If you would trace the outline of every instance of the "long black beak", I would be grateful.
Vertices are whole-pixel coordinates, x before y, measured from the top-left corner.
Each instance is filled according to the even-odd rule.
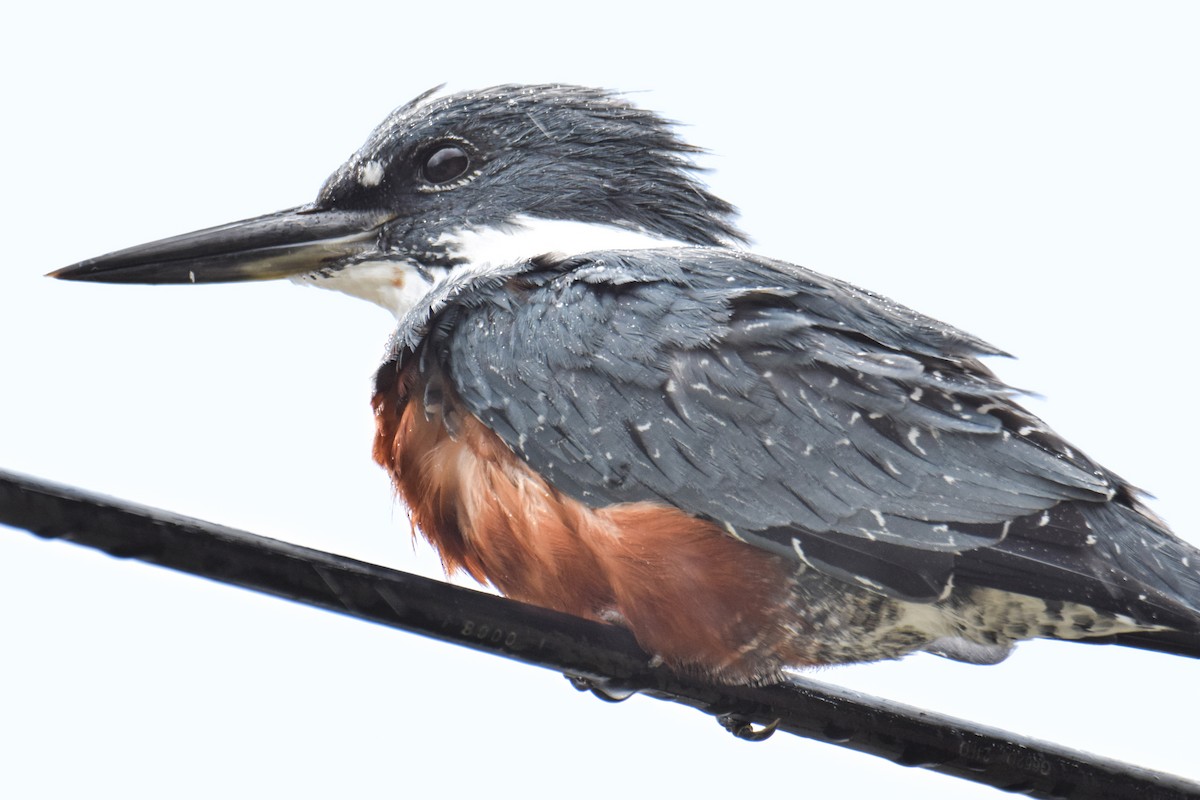
[[[166,284],[209,283],[275,279],[315,271],[377,250],[378,229],[394,217],[381,212],[347,211],[303,206],[144,244],[94,258],[49,273],[50,277],[71,280],[119,283]]]

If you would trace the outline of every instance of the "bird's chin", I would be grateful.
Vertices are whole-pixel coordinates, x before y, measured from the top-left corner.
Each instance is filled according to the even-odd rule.
[[[325,269],[293,276],[289,279],[298,284],[336,291],[367,301],[386,309],[399,319],[418,303],[429,291],[433,285],[429,272],[420,268],[416,262],[406,259],[388,260],[366,260],[332,269]]]

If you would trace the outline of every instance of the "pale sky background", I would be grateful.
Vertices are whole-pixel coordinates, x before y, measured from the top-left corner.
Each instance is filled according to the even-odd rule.
[[[6,12],[0,52],[5,122],[0,131],[4,257],[0,285],[0,466],[413,572],[440,574],[426,546],[413,547],[385,476],[371,461],[370,378],[393,323],[386,312],[351,299],[281,283],[214,287],[120,287],[52,282],[43,272],[116,248],[303,203],[390,109],[438,82],[460,90],[505,82],[566,81],[636,92],[637,102],[687,124],[685,137],[711,150],[709,184],[739,207],[757,250],[859,283],[978,334],[1022,359],[996,365],[1009,381],[1044,395],[1029,404],[1084,451],[1159,497],[1153,506],[1189,540],[1199,542],[1195,342],[1200,184],[1200,6],[1186,2],[1087,2],[726,4],[658,12],[649,4],[291,3],[273,8],[210,1],[181,12],[160,4],[23,4]],[[573,691],[559,675],[187,576],[0,528],[0,797],[452,797],[823,796],[999,798],[993,790],[780,734],[761,746],[736,741],[699,713],[643,698],[612,706]],[[973,667],[930,657],[823,672],[823,679],[1200,780],[1195,733],[1200,662],[1111,648],[1032,642],[999,667]]]

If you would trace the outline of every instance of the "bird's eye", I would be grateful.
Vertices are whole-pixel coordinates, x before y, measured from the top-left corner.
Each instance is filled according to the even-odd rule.
[[[421,172],[422,177],[431,184],[445,184],[462,177],[468,170],[470,166],[470,157],[465,149],[461,145],[450,143],[443,143],[434,146],[428,150],[424,157]]]

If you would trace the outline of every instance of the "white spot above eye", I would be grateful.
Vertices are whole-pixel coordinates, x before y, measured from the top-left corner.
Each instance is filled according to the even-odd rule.
[[[384,175],[384,171],[382,166],[377,160],[369,160],[361,165],[359,169],[358,176],[359,183],[365,187],[373,187],[380,184]]]

